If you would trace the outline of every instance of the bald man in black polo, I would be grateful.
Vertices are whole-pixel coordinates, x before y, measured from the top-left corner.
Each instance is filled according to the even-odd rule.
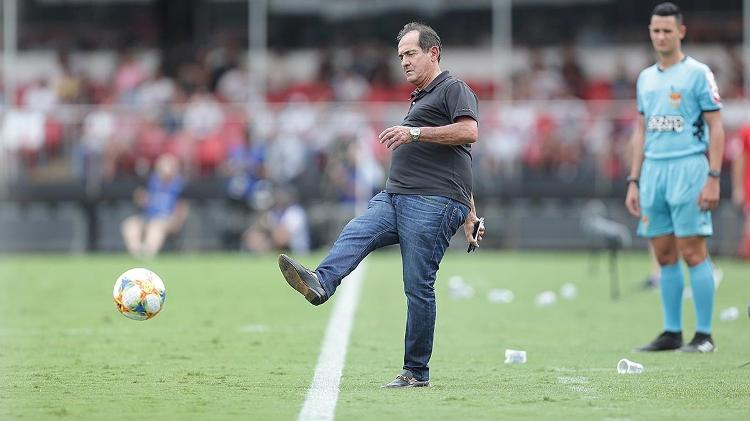
[[[478,99],[464,82],[441,70],[439,64],[442,49],[439,36],[431,27],[417,23],[409,23],[397,34],[398,53],[407,81],[417,86],[411,97],[409,111],[401,125],[387,128],[379,136],[380,142],[394,152],[385,191],[371,198],[367,211],[347,224],[327,256],[315,270],[311,271],[285,255],[279,255],[279,266],[287,282],[314,305],[320,305],[332,296],[341,281],[374,249],[400,243],[403,266],[403,283],[408,305],[403,372],[383,387],[420,387],[429,385],[429,361],[432,351],[436,311],[434,285],[438,268],[451,238],[462,224],[468,244],[476,248],[486,232],[481,224],[475,238],[473,232],[475,224],[479,224],[472,196],[471,145],[478,137]]]

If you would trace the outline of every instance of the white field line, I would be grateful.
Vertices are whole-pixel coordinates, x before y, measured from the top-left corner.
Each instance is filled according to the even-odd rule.
[[[315,371],[313,380],[298,418],[300,421],[315,420],[333,420],[338,397],[341,377],[346,358],[349,338],[359,300],[362,282],[365,270],[365,264],[363,261],[341,284],[336,293],[337,297],[328,324]]]

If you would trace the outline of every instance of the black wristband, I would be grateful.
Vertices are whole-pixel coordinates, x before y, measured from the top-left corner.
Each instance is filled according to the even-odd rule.
[[[635,177],[629,176],[628,176],[626,180],[626,184],[628,187],[631,183],[635,183],[636,186],[639,187],[639,179]]]
[[[720,178],[721,174],[721,172],[717,170],[709,170],[708,172],[708,176],[711,177],[716,178]]]

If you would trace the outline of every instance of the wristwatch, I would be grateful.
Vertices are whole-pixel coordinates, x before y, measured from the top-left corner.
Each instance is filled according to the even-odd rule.
[[[708,172],[708,176],[711,177],[716,178],[720,178],[721,174],[722,173],[718,170],[709,170]]]
[[[421,134],[421,129],[418,127],[411,127],[409,131],[411,138],[411,139],[413,142],[417,142],[419,140],[420,132]]]
[[[637,177],[629,176],[628,176],[626,180],[626,184],[628,187],[631,183],[635,183],[636,186],[639,187],[639,180]]]

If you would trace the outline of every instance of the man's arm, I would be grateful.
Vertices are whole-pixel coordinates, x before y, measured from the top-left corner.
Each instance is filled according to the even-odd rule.
[[[644,116],[639,114],[635,123],[633,132],[631,137],[632,157],[631,169],[629,175],[629,180],[636,180],[628,183],[628,188],[625,203],[625,205],[630,214],[634,216],[640,216],[639,189],[639,179],[644,156],[645,129]]]
[[[462,145],[476,142],[478,138],[478,124],[473,118],[466,116],[461,116],[456,119],[455,123],[443,126],[435,127],[421,127],[418,142],[424,142],[435,143],[445,145]],[[388,148],[394,150],[404,144],[411,143],[412,139],[409,131],[411,127],[403,126],[393,126],[384,130],[379,136],[380,143],[384,144]]]
[[[725,140],[725,135],[721,118],[720,111],[713,111],[711,112],[704,112],[703,117],[709,128],[710,141],[708,154],[709,164],[709,171],[713,172],[720,173],[722,165]],[[720,193],[720,177],[709,176],[704,187],[699,196],[699,206],[705,210],[714,210],[718,205]]]
[[[477,141],[478,137],[478,124],[472,117],[458,117],[455,123],[446,126],[436,127],[423,127],[420,134],[419,141],[435,143],[446,145],[460,145],[473,143]]]

